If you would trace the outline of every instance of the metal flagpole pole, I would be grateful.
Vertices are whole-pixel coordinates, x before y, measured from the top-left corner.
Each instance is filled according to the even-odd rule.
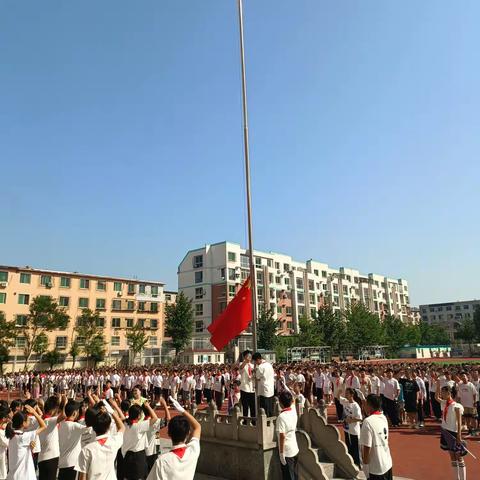
[[[248,241],[250,272],[250,276],[252,299],[252,349],[255,353],[257,349],[257,306],[256,283],[256,278],[253,247],[253,229],[252,222],[251,199],[250,168],[248,130],[248,120],[245,65],[244,42],[243,13],[243,0],[238,0],[238,11],[239,23],[240,45],[241,66],[242,80],[242,96],[243,118],[243,132],[244,146],[245,168],[248,226]]]

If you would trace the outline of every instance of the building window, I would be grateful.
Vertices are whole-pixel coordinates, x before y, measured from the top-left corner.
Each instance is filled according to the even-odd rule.
[[[127,318],[126,321],[127,328],[133,328],[134,321],[135,320],[131,318]]]
[[[193,258],[193,267],[196,268],[202,268],[203,266],[203,255],[195,255]]]
[[[231,262],[236,262],[236,253],[234,252],[228,252],[228,261]]]
[[[299,292],[297,294],[297,298],[299,303],[304,303],[304,294]]]
[[[120,328],[121,323],[121,319],[119,318],[112,318],[111,324],[112,322],[112,328]]]
[[[5,304],[6,302],[6,293],[2,292],[0,292],[0,304]]]
[[[18,304],[24,305],[28,305],[29,303],[29,295],[27,294],[19,294],[18,297]]]
[[[463,309],[468,309],[469,307],[469,305],[463,305]]]
[[[30,284],[31,282],[31,274],[29,273],[21,273],[20,276],[20,283],[26,284]]]
[[[149,345],[152,346],[156,346],[157,344],[157,337],[155,336],[150,336],[149,339]]]
[[[204,328],[203,321],[201,320],[195,322],[195,332],[198,333],[202,333]]]
[[[96,320],[96,326],[99,327],[104,327],[105,325],[105,318],[101,317]]]
[[[293,322],[289,321],[287,323],[287,328],[292,329],[293,329]]]
[[[121,310],[121,300],[112,300],[112,310]]]
[[[290,280],[287,276],[284,280],[285,285],[288,286],[290,285]]]
[[[296,278],[296,288],[299,289],[303,289],[304,287],[304,283],[302,278]]]
[[[27,326],[27,322],[28,318],[27,315],[16,315],[16,321],[15,325],[18,327],[23,327]]]
[[[132,311],[136,308],[135,307],[134,301],[127,301],[127,310]]]
[[[80,279],[80,289],[89,289],[89,279],[81,278]]]
[[[146,289],[146,285],[144,284],[140,284],[139,287],[139,293],[141,294],[145,294]]]
[[[146,302],[142,301],[140,302],[138,302],[138,310],[141,311],[145,311],[145,306]]]
[[[277,306],[277,314],[282,314],[282,306],[278,305]]]
[[[150,312],[155,313],[159,312],[158,311],[158,303],[154,302],[151,302],[150,307]]]
[[[59,298],[59,306],[66,307],[70,306],[69,305],[69,297],[61,296]]]
[[[195,289],[195,299],[202,299],[203,297],[203,289],[202,287],[198,287],[196,288]]]
[[[105,310],[106,306],[106,300],[104,299],[96,299],[96,309],[99,310]]]
[[[262,259],[259,257],[255,257],[255,266],[257,267],[261,267],[262,265]]]
[[[310,293],[309,298],[310,303],[315,303],[315,294],[311,294]]]
[[[65,288],[70,288],[71,284],[71,279],[68,277],[60,277],[60,287]]]
[[[231,281],[235,281],[236,277],[235,270],[234,268],[229,268],[228,271],[228,279]]]
[[[106,291],[106,282],[104,281],[97,281],[97,285],[96,289],[99,291]]]
[[[80,297],[82,298],[79,298],[79,304],[78,302],[79,308],[89,308],[89,299],[84,297]]]
[[[171,301],[172,298],[171,294],[166,293],[165,296],[165,300],[166,302]]]
[[[142,328],[144,328],[145,324],[145,319],[138,319],[137,321],[137,325],[141,327]]]
[[[259,285],[263,285],[263,273],[261,271],[257,271],[256,276],[257,280],[257,284]]]
[[[322,277],[325,278],[327,277],[327,271],[322,271]]]
[[[111,346],[120,346],[120,337],[118,336],[112,336],[111,339]]]
[[[123,291],[122,290],[122,282],[114,282],[114,291],[119,292]]]
[[[151,319],[150,322],[150,328],[155,329],[159,328],[158,327],[158,320],[156,319]]]
[[[241,268],[249,268],[249,257],[245,255],[240,255],[240,260]]]
[[[203,314],[203,304],[201,303],[195,305],[195,315],[198,316],[202,316]]]
[[[195,283],[202,283],[203,281],[203,271],[199,271],[195,272]]]
[[[151,288],[151,295],[154,296],[158,296],[158,294],[159,290],[157,285],[153,285],[149,288]]]
[[[292,307],[288,306],[286,308],[286,314],[287,316],[291,316],[292,314]]]
[[[18,348],[25,348],[26,344],[26,338],[22,336],[20,337],[16,337],[15,340],[15,346]]]
[[[300,316],[303,316],[305,313],[305,307],[303,306],[299,306],[298,308],[298,312]]]
[[[8,272],[6,271],[0,271],[0,282],[7,282],[8,280]]]
[[[52,279],[51,275],[41,275],[40,282],[41,285],[47,287],[51,287],[52,285]]]
[[[56,339],[55,344],[55,348],[58,349],[66,349],[67,345],[67,337],[65,336],[57,336]]]
[[[229,285],[229,295],[230,297],[234,297],[236,293],[236,289],[235,285]]]

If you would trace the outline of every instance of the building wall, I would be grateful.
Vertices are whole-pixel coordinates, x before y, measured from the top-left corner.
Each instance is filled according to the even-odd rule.
[[[165,295],[164,284],[160,282],[99,276],[76,273],[62,272],[5,266],[0,266],[0,310],[5,313],[7,320],[15,320],[21,326],[23,316],[29,313],[29,304],[37,295],[47,295],[52,297],[64,307],[71,319],[66,329],[48,333],[49,341],[49,349],[55,348],[63,353],[67,354],[76,335],[77,318],[81,315],[83,307],[99,311],[103,320],[107,356],[114,356],[128,350],[126,335],[128,328],[139,321],[143,321],[150,339],[147,349],[161,348],[163,337]],[[16,338],[17,346],[11,353],[21,362],[23,352],[21,335]],[[175,300],[176,292],[167,292],[171,302]]]
[[[257,296],[260,305],[272,308],[278,321],[278,333],[284,335],[298,332],[298,321],[303,316],[309,316],[322,305],[330,302],[335,310],[344,310],[350,306],[353,301],[362,301],[374,312],[382,317],[389,313],[397,315],[404,321],[408,321],[410,312],[408,283],[402,279],[393,279],[377,274],[361,274],[357,269],[345,268],[335,269],[324,263],[314,261],[298,262],[288,255],[255,251]],[[247,251],[237,244],[228,242],[222,242],[189,251],[180,264],[178,270],[178,288],[188,297],[192,299],[196,315],[196,335],[208,337],[207,327],[226,306],[249,273]]]
[[[432,325],[439,325],[447,330],[452,340],[454,339],[455,330],[466,320],[473,320],[475,310],[476,306],[480,307],[480,300],[472,300],[468,301],[463,301],[442,303],[419,305],[420,313],[422,321]]]

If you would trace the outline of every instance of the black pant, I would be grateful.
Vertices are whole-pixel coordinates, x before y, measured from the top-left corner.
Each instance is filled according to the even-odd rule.
[[[214,396],[216,405],[218,410],[221,410],[223,403],[223,392],[214,391]]]
[[[205,389],[204,392],[205,397],[207,404],[211,404],[210,403],[212,399],[212,390],[210,389]]]
[[[48,460],[42,461],[38,463],[39,476],[39,480],[56,480],[59,460],[59,456]]]
[[[427,383],[425,384],[426,390],[426,397],[424,400],[423,406],[424,414],[426,417],[430,417],[431,413],[430,403],[430,399],[429,384]]]
[[[200,405],[202,402],[203,390],[195,389],[195,401],[196,405]]]
[[[75,467],[70,467],[66,468],[60,468],[59,471],[58,476],[58,480],[76,480],[77,474],[77,473],[74,468]]]
[[[265,411],[267,417],[272,417],[273,415],[274,397],[269,397],[259,396],[259,408],[263,408]]]
[[[391,469],[385,473],[380,475],[370,474],[369,473],[368,479],[371,480],[393,480],[393,476],[392,469]]]
[[[418,422],[423,424],[424,422],[424,416],[423,403],[419,401],[418,403],[417,401],[417,410]]]
[[[392,426],[398,426],[399,424],[398,411],[397,406],[398,408],[397,402],[394,400],[389,399],[386,397],[384,398],[385,402],[385,412],[390,420]]]
[[[435,417],[435,418],[440,419],[442,416],[441,406],[439,402],[435,399],[435,394],[434,392],[430,392],[430,395],[433,413]]]
[[[343,418],[343,407],[339,400],[336,398],[334,398],[335,405],[336,411],[337,421],[340,422]]]
[[[255,417],[256,414],[255,409],[255,393],[253,392],[249,392],[241,391],[241,401],[243,412],[243,416],[248,416]]]
[[[286,465],[281,465],[282,475],[282,479],[285,480],[297,480],[298,478],[298,466],[297,468],[298,460],[298,455],[294,457],[286,457]]]
[[[360,467],[360,460],[359,449],[358,436],[356,435],[352,435],[347,432],[345,432],[345,442],[347,446],[348,452],[352,457],[356,465]]]

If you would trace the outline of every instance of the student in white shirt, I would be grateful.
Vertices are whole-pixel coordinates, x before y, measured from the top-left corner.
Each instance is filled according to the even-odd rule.
[[[39,435],[40,447],[41,447],[38,459],[39,480],[50,480],[56,478],[58,467],[60,453],[59,444],[59,440],[57,424],[57,417],[60,405],[58,397],[52,396],[46,400],[44,407],[44,414],[43,418],[47,428]]]
[[[456,480],[466,480],[466,467],[463,458],[467,453],[462,440],[462,422],[463,406],[453,400],[456,390],[448,385],[440,387],[440,379],[437,380],[436,399],[440,404],[442,411],[442,424],[440,446],[442,450],[448,451],[451,459],[451,463],[453,470],[453,475]]]
[[[168,434],[172,441],[173,447],[171,451],[161,454],[156,461],[146,480],[193,480],[200,451],[200,443],[201,427],[197,420],[184,409],[177,401],[170,397],[170,399],[175,409],[182,414],[173,418],[168,424]],[[186,443],[189,437],[192,439]]]
[[[25,413],[19,411],[13,415],[12,421],[8,423],[5,432],[6,437],[9,441],[8,448],[8,471],[7,480],[36,480],[36,474],[31,449],[36,437],[44,431],[46,427],[45,423],[36,410],[29,405],[25,405]],[[27,414],[31,415],[35,418],[39,425],[38,429],[29,432],[25,431],[28,427],[30,422]]]
[[[264,409],[267,417],[273,416],[274,382],[274,371],[272,365],[268,362],[264,360],[259,352],[256,352],[252,358],[256,366],[255,372],[258,383],[258,391],[259,407]]]
[[[283,390],[279,396],[279,401],[282,408],[281,412],[277,418],[276,425],[276,430],[278,438],[278,446],[283,480],[298,480],[298,456],[299,450],[296,438],[296,430],[298,417],[295,409],[292,405],[293,401],[293,396],[289,390]]]
[[[146,456],[146,450],[148,443],[147,433],[153,428],[158,419],[156,414],[147,401],[142,405],[147,409],[150,418],[147,420],[140,420],[143,414],[142,407],[134,404],[129,409],[128,413],[127,426],[124,435],[123,444],[121,450],[123,458],[123,467],[126,480],[138,480],[146,478],[148,471]]]
[[[81,448],[81,437],[87,427],[77,422],[78,417],[81,404],[70,399],[65,406],[63,411],[57,418],[59,444],[60,448],[58,480],[75,480],[77,474],[76,469]]]
[[[345,435],[345,440],[349,454],[351,455],[356,465],[360,467],[359,437],[360,433],[360,425],[362,421],[361,402],[360,398],[355,390],[351,388],[346,388],[345,393],[345,398],[339,395],[338,399],[343,408],[343,423]]]
[[[365,474],[369,480],[393,480],[392,467],[392,460],[389,448],[388,440],[389,432],[387,419],[380,410],[381,406],[381,400],[379,396],[370,393],[366,400],[365,409],[368,416],[364,420],[361,428],[360,437],[361,452],[363,468]]]
[[[9,417],[10,411],[7,405],[2,405],[0,408],[0,480],[5,480],[7,476],[7,452],[8,448],[9,440],[6,436],[5,431],[6,426],[10,418]]]
[[[470,382],[466,372],[462,372],[460,375],[460,383],[458,383],[457,394],[458,399],[464,408],[463,416],[470,435],[472,435],[476,426],[477,408],[476,410],[477,400],[477,390],[473,383]]]
[[[95,440],[87,444],[81,451],[78,462],[79,480],[116,480],[115,461],[118,451],[122,445],[125,427],[118,415],[114,412],[110,416],[107,412],[102,412],[97,414],[93,428],[95,435]],[[111,418],[115,420],[116,432],[114,435],[109,434],[111,423]]]

